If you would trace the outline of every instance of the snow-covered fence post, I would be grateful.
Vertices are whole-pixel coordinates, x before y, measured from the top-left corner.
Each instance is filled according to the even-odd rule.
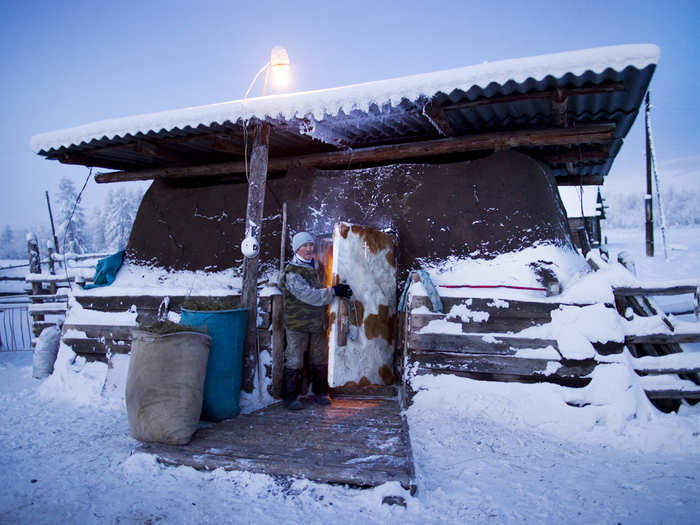
[[[51,240],[47,240],[47,246],[48,260],[49,272],[51,275],[55,275],[55,265],[53,257],[54,253],[53,245]],[[49,284],[49,293],[54,294],[56,293],[56,282],[52,280]]]
[[[248,184],[248,193],[246,219],[246,236],[253,237],[259,247],[262,227],[264,196],[268,163],[268,148],[270,129],[270,124],[257,122],[252,146]],[[242,306],[248,309],[248,318],[246,338],[244,350],[242,388],[245,392],[249,393],[253,391],[256,366],[259,366],[258,359],[257,336],[257,283],[259,254],[244,258],[243,279],[241,297]]]
[[[41,266],[40,255],[37,237],[35,233],[29,232],[26,237],[27,243],[27,248],[29,264],[29,272],[39,274],[41,273]],[[41,293],[41,282],[36,281],[32,281],[32,294],[35,295]]]

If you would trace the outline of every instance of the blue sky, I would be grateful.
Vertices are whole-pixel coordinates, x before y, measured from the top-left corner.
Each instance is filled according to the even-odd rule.
[[[55,191],[62,176],[68,176],[81,186],[88,169],[44,160],[30,151],[31,135],[104,119],[242,98],[249,82],[277,43],[287,48],[293,68],[291,91],[317,89],[498,60],[598,46],[631,43],[655,43],[661,47],[661,59],[651,87],[654,110],[654,130],[660,167],[669,162],[680,165],[685,184],[697,184],[700,177],[688,172],[700,161],[698,119],[700,111],[694,95],[700,91],[700,3],[679,1],[443,2],[320,2],[148,1],[93,2],[69,1],[5,2],[0,27],[0,105],[4,120],[0,132],[1,181],[0,224],[24,225],[47,221],[43,190]],[[643,129],[638,118],[608,179],[613,189],[639,186],[643,192],[644,168]],[[85,195],[87,207],[100,206],[109,185],[100,187],[91,181]]]

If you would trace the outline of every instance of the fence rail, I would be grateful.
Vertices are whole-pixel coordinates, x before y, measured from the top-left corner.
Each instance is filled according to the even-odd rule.
[[[0,267],[0,337],[0,352],[30,350],[43,329],[53,325],[61,326],[64,320],[67,306],[66,291],[60,288],[71,287],[72,282],[84,284],[91,280],[98,259],[111,255],[107,253],[75,254],[55,254],[51,242],[47,245],[48,257],[41,260],[36,234],[29,234],[27,238],[28,262]],[[47,273],[42,272],[42,264],[48,264]],[[30,295],[11,295],[24,293],[31,286]]]

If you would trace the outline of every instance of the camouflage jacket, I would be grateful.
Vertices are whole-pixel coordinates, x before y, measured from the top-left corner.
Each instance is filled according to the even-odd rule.
[[[334,294],[332,288],[322,288],[320,282],[318,273],[313,263],[307,264],[295,257],[286,267],[281,275],[280,282],[284,295],[284,319],[285,327],[289,330],[312,333],[320,333],[324,331],[324,306],[328,304],[333,300]]]

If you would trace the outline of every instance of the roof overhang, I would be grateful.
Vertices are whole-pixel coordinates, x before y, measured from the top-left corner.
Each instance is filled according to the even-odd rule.
[[[478,157],[496,150],[518,149],[549,165],[560,184],[601,184],[636,116],[660,54],[655,45],[624,45],[501,61],[450,70],[330,89],[257,98],[103,121],[33,137],[32,146],[37,154],[66,163],[118,170],[98,175],[97,181],[139,180],[163,177],[223,176],[245,172],[244,151],[250,123],[265,121],[271,125],[269,171],[282,171],[297,166],[327,168],[368,166],[400,162],[446,162]]]

